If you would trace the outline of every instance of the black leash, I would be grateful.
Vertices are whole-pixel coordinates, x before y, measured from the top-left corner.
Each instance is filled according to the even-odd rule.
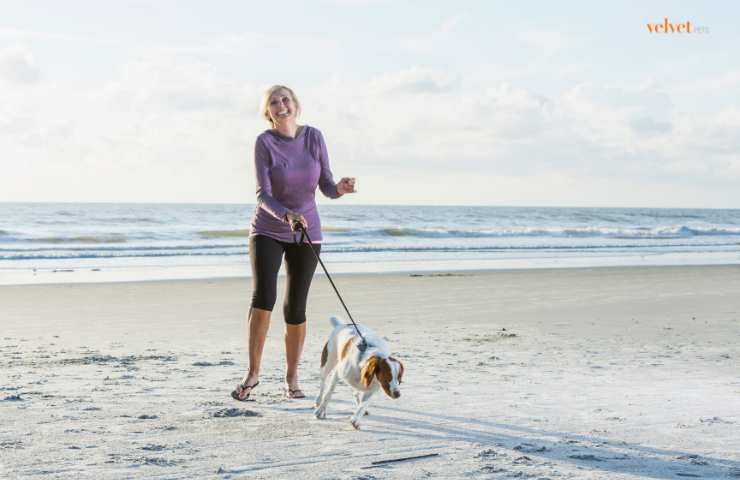
[[[318,255],[304,226],[301,222],[297,221],[291,225],[292,232],[301,231],[301,239],[296,243],[300,244],[303,243],[304,236],[314,255],[322,267],[326,275],[338,297],[340,301],[362,341],[358,346],[359,351],[363,353],[367,346],[367,341],[360,331],[340,294],[331,277],[319,255]]]

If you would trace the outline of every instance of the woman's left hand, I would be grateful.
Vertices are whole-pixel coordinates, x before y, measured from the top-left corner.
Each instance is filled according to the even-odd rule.
[[[342,195],[346,193],[356,193],[355,185],[356,181],[355,177],[343,177],[336,185],[338,193]]]

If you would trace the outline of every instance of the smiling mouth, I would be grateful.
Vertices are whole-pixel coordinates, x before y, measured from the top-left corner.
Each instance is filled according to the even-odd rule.
[[[276,115],[280,117],[285,117],[289,116],[290,112],[289,111],[287,112],[281,112]]]

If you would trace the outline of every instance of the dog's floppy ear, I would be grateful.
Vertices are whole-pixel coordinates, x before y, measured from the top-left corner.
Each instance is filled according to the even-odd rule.
[[[393,357],[389,357],[389,359],[394,361],[398,363],[399,367],[398,380],[399,383],[401,383],[404,372],[404,367],[403,363],[399,360]]]
[[[372,382],[375,375],[377,371],[378,365],[378,360],[379,360],[377,356],[371,356],[367,361],[361,372],[361,379],[362,383],[365,387],[369,387]]]

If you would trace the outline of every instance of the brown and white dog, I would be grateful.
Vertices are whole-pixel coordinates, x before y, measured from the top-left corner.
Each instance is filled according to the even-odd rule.
[[[315,416],[320,419],[326,418],[326,408],[337,382],[341,378],[354,389],[356,409],[350,420],[353,427],[359,430],[359,422],[365,413],[371,397],[381,387],[390,398],[397,399],[401,396],[400,385],[404,370],[403,364],[391,356],[386,342],[368,328],[358,324],[360,330],[367,341],[367,346],[363,352],[357,347],[362,341],[352,324],[346,324],[336,317],[331,317],[331,323],[334,329],[323,349],[321,357],[321,387],[315,406]]]

